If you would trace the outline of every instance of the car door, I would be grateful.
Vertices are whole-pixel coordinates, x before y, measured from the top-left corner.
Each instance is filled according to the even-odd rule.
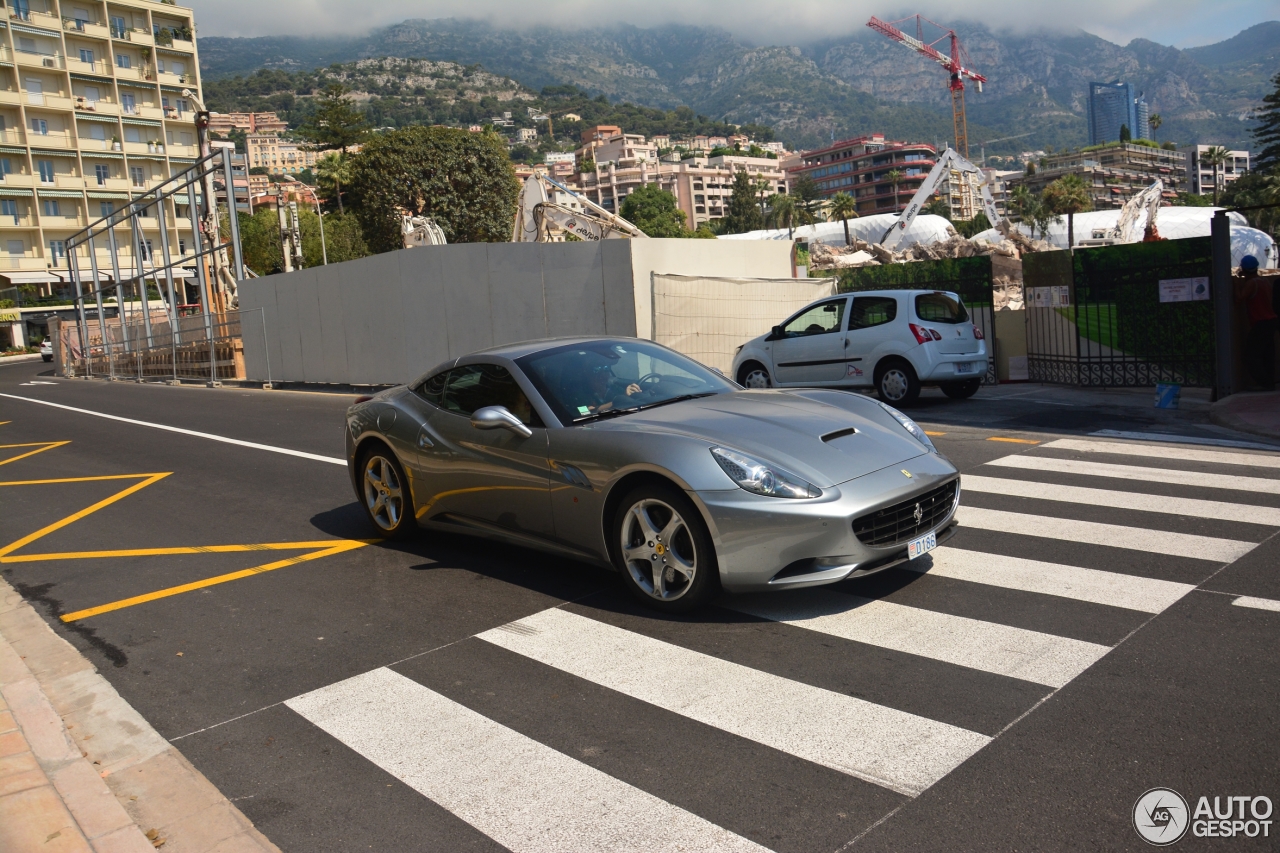
[[[846,356],[848,360],[847,375],[854,385],[871,385],[874,380],[874,366],[879,357],[884,354],[898,324],[894,323],[898,315],[898,299],[889,295],[860,295],[853,296],[853,303],[849,311],[848,331],[844,335]]]
[[[549,538],[553,533],[548,491],[547,431],[525,394],[507,368],[497,364],[481,363],[452,368],[445,377],[440,390],[439,402],[427,419],[425,435],[419,439],[420,495],[419,517],[428,520],[448,516],[458,522],[495,526],[514,533]],[[485,406],[504,406],[533,431],[526,438],[506,429],[478,429],[471,424],[471,414]]]
[[[784,324],[779,335],[771,343],[771,358],[773,362],[773,376],[779,384],[807,384],[840,381],[845,375],[845,358],[843,332],[845,315],[849,297],[840,297],[820,302],[808,307]]]

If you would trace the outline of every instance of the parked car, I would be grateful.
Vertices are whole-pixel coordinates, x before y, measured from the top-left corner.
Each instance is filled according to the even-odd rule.
[[[46,337],[40,345],[40,353],[44,362],[51,362],[53,359],[52,338]]]
[[[864,396],[829,390],[748,390],[680,354],[649,341],[625,338],[543,340],[486,350],[445,363],[411,383],[358,399],[346,414],[346,455],[353,487],[375,531],[383,537],[407,536],[417,527],[475,534],[617,568],[631,592],[647,604],[669,611],[689,611],[715,594],[815,586],[876,572],[923,554],[952,535],[960,491],[959,473],[915,423],[895,409]]]
[[[987,355],[983,332],[973,322],[959,295],[946,291],[886,290],[841,295],[814,302],[765,334],[744,344],[735,355],[732,376],[747,388],[798,387],[876,388],[881,400],[894,405],[908,405],[917,399],[922,385],[938,385],[950,398],[965,399],[976,393],[987,370]]]

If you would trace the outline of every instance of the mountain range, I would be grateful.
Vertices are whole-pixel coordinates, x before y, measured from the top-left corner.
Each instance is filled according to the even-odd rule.
[[[781,139],[802,147],[868,132],[932,142],[952,139],[950,100],[943,68],[868,29],[820,42],[779,46],[752,45],[719,28],[686,26],[506,29],[481,20],[409,20],[360,35],[337,38],[275,36],[248,38],[201,37],[201,65],[206,81],[242,75],[261,68],[303,71],[364,58],[418,58],[478,66],[531,88],[568,83],[615,100],[662,108],[687,106],[712,119],[772,125]],[[972,66],[990,80],[982,92],[966,90],[972,155],[983,141],[1025,135],[989,146],[987,155],[1049,147],[1062,148],[1086,145],[1085,94],[1088,81],[1129,81],[1164,120],[1156,139],[1249,149],[1251,117],[1280,67],[1280,20],[1257,24],[1218,44],[1182,50],[1139,38],[1122,47],[1084,31],[1008,33],[979,24],[956,25]]]

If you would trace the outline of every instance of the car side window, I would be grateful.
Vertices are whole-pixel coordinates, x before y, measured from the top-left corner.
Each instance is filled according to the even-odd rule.
[[[847,302],[846,297],[820,303],[810,307],[783,326],[784,337],[791,338],[835,332],[841,331]]]
[[[427,379],[414,389],[417,394],[429,402],[441,407],[446,382],[448,375],[448,371],[443,371]]]
[[[896,317],[897,309],[897,301],[894,297],[872,296],[856,296],[850,314],[849,331],[868,328],[892,322]]]
[[[476,364],[455,368],[448,372],[440,404],[442,408],[464,416],[469,416],[479,409],[488,406],[503,406],[518,417],[526,425],[539,427],[543,425],[526,396],[508,370],[500,365]]]

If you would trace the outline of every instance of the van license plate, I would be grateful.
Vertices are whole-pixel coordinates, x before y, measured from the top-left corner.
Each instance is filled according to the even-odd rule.
[[[967,373],[973,370],[973,363],[964,362],[962,363],[955,363],[955,373]]]
[[[909,559],[913,560],[934,549],[937,547],[937,542],[936,533],[931,532],[925,536],[908,543],[908,555]]]

